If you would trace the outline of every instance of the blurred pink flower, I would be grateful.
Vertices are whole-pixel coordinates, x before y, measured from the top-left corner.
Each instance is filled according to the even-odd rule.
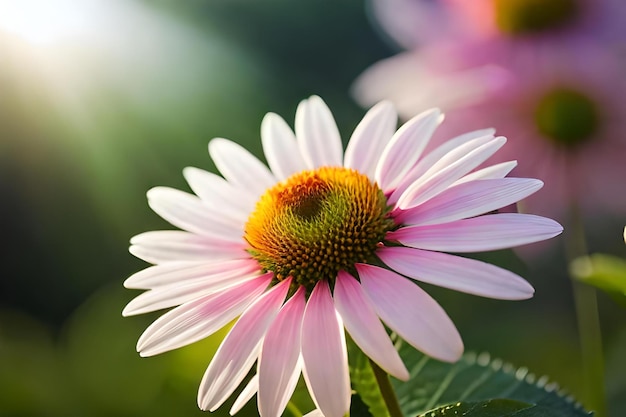
[[[550,39],[568,42],[575,38],[592,38],[604,42],[620,42],[626,40],[626,29],[622,24],[626,16],[626,10],[622,0],[421,0],[370,0],[372,10],[377,22],[392,39],[405,49],[412,49],[433,43],[468,42],[491,39],[507,42],[517,42],[524,39],[535,42]]]
[[[296,111],[295,134],[280,116],[269,113],[262,122],[262,146],[270,169],[236,143],[218,138],[208,144],[211,156],[224,178],[192,167],[183,172],[195,195],[160,186],[147,192],[150,206],[161,216],[183,231],[151,231],[132,238],[130,252],[153,265],[125,280],[125,287],[148,290],[128,303],[122,314],[133,315],[174,307],[148,327],[136,345],[141,356],[151,356],[199,341],[238,317],[206,371],[197,396],[200,409],[215,411],[235,391],[256,362],[256,374],[234,403],[233,414],[256,393],[260,416],[278,417],[283,412],[302,373],[317,408],[325,417],[343,417],[349,408],[351,393],[344,328],[365,354],[391,375],[406,380],[409,376],[382,323],[419,350],[439,360],[456,361],[463,352],[463,343],[447,313],[411,279],[491,298],[521,300],[533,296],[533,286],[511,272],[483,262],[442,252],[473,252],[512,247],[551,238],[563,230],[557,222],[538,216],[513,213],[487,214],[536,192],[542,185],[540,180],[505,177],[515,164],[508,162],[473,171],[505,144],[505,137],[494,137],[492,130],[474,131],[449,140],[427,154],[424,149],[443,117],[436,109],[416,116],[396,131],[397,116],[393,107],[384,101],[371,109],[355,130],[344,153],[332,113],[318,96],[303,101]]]
[[[520,162],[514,174],[543,178],[547,191],[524,202],[533,212],[563,218],[567,209],[574,203],[586,209],[600,208],[622,212],[626,209],[626,199],[620,179],[625,173],[622,163],[626,154],[626,114],[621,101],[626,91],[623,63],[617,55],[618,41],[625,29],[620,18],[626,14],[626,4],[608,0],[556,0],[550,3],[554,13],[563,12],[562,21],[551,15],[544,1],[524,0],[478,0],[470,2],[459,0],[421,1],[393,0],[398,7],[391,13],[382,6],[383,2],[374,2],[382,24],[402,44],[415,47],[433,36],[407,30],[412,13],[427,13],[437,5],[437,15],[444,18],[439,39],[375,64],[356,81],[353,91],[357,100],[366,106],[385,98],[394,102],[403,116],[407,118],[433,104],[441,107],[448,113],[447,135],[481,126],[491,125],[510,137],[510,146],[498,155],[504,159],[514,157]],[[533,30],[503,30],[497,19],[497,8],[504,5],[513,9],[526,7],[535,12],[538,5],[547,10],[548,17],[525,16]],[[509,15],[513,26],[521,24]]]

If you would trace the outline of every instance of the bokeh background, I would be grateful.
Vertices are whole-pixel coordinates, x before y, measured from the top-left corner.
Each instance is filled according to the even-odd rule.
[[[215,170],[205,149],[213,136],[234,139],[261,157],[259,126],[264,113],[273,110],[291,123],[298,101],[314,93],[322,96],[332,109],[345,141],[364,113],[350,93],[354,81],[369,65],[400,52],[373,20],[366,4],[360,1],[332,0],[190,0],[183,2],[163,0],[0,0],[0,229],[2,241],[0,279],[0,416],[153,416],[200,416],[195,395],[201,376],[219,342],[219,336],[154,358],[139,358],[134,346],[141,332],[158,314],[123,319],[120,310],[138,293],[122,288],[123,279],[147,265],[127,253],[129,237],[144,231],[172,228],[148,208],[144,192],[160,184],[187,190],[181,172],[186,165]],[[584,403],[585,395],[575,313],[562,237],[531,257],[504,250],[481,257],[518,272],[536,287],[536,297],[522,302],[494,301],[425,286],[450,314],[460,330],[468,350],[485,351],[539,375],[547,375]],[[598,297],[606,364],[606,376],[611,416],[626,415],[626,312],[602,292]],[[622,232],[626,215],[590,216],[587,227],[590,251],[626,256]],[[241,414],[255,415],[254,403]],[[615,173],[623,182],[626,172]],[[227,416],[228,406],[217,414]]]

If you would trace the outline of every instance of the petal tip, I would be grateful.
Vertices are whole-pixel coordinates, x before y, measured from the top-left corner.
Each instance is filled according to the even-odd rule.
[[[284,121],[281,116],[273,112],[269,112],[264,115],[261,124],[261,133],[265,132],[265,135],[262,134],[262,138],[267,135],[267,133],[271,130],[273,126]]]
[[[307,99],[312,103],[321,104],[326,105],[325,101],[318,95],[312,95]]]
[[[140,247],[136,244],[131,244],[131,246],[129,246],[128,250],[130,254],[139,259],[144,260],[141,253]]]
[[[402,368],[400,368],[395,370],[390,374],[393,376],[397,379],[405,382],[409,380],[410,379],[410,375],[407,369],[403,364]]]
[[[385,99],[376,103],[372,108],[378,108],[382,110],[388,111],[393,110],[395,111],[395,106],[391,100]]]
[[[218,137],[214,137],[216,138],[211,139],[208,144],[208,149],[209,153],[214,160],[215,158],[214,156],[218,150],[217,148],[226,145],[235,144],[232,141],[224,138]]]
[[[121,313],[122,317],[127,317],[132,316],[131,312],[129,310],[127,305],[122,311]],[[124,286],[127,288],[129,287]]]
[[[199,168],[191,166],[188,166],[183,168],[182,173],[187,182],[191,182],[193,179],[199,175],[201,175],[207,172]]]
[[[451,349],[449,351],[445,352],[436,359],[438,359],[445,362],[454,363],[461,359],[463,355],[464,351],[464,345],[462,341],[459,336],[458,342],[454,346],[450,346]]]
[[[135,307],[135,299],[133,299],[126,305],[122,311],[122,316],[124,317],[128,317],[140,314],[142,313]]]
[[[149,357],[155,355],[148,351],[144,351],[137,348],[137,352],[139,353],[140,357]]]
[[[155,186],[157,187],[150,188],[146,193],[147,198],[149,201],[158,198],[163,193],[166,188],[167,187],[159,186]]]

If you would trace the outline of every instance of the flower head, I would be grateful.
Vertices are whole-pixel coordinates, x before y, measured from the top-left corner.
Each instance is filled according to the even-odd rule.
[[[489,129],[463,134],[424,154],[428,141],[443,118],[437,110],[422,113],[395,131],[397,117],[391,104],[383,102],[372,108],[354,131],[344,155],[338,130],[329,109],[318,96],[302,101],[296,113],[295,134],[279,116],[269,113],[262,122],[261,137],[269,169],[239,145],[221,138],[209,143],[209,151],[223,177],[190,167],[183,172],[196,196],[162,186],[148,191],[149,206],[182,231],[147,232],[132,238],[130,252],[155,265],[128,277],[124,286],[148,290],[126,305],[124,316],[173,307],[143,333],[137,347],[142,356],[150,356],[189,344],[208,336],[239,316],[214,357],[200,385],[197,402],[202,409],[215,410],[234,392],[256,362],[256,374],[236,401],[232,413],[256,393],[261,416],[281,416],[302,372],[313,401],[325,417],[341,417],[349,410],[350,388],[344,330],[371,359],[393,376],[406,380],[409,376],[382,323],[416,348],[437,359],[455,362],[464,350],[461,337],[445,312],[413,279],[473,294],[500,299],[525,299],[533,295],[533,288],[519,276],[495,266],[444,252],[472,252],[512,247],[554,237],[563,230],[555,221],[536,216],[513,213],[488,214],[536,192],[543,184],[536,179],[504,178],[515,165],[512,161],[475,170],[506,142]]]
[[[408,118],[435,103],[445,109],[448,115],[447,133],[451,134],[492,124],[501,132],[515,132],[505,150],[498,155],[504,160],[513,157],[520,162],[514,173],[521,176],[538,176],[546,182],[546,192],[528,199],[526,207],[537,213],[565,219],[572,205],[581,206],[586,214],[597,210],[622,212],[626,207],[626,195],[620,191],[622,185],[615,173],[620,171],[626,148],[622,133],[626,116],[620,102],[626,90],[622,75],[624,67],[617,53],[621,47],[615,40],[624,38],[622,19],[626,10],[622,1],[555,0],[548,2],[529,0],[479,0],[472,2],[457,0],[441,0],[436,3],[445,13],[447,23],[463,21],[467,26],[463,35],[456,35],[446,28],[441,40],[379,62],[365,72],[355,83],[355,95],[362,104],[369,105],[383,99],[394,102],[404,117]],[[385,27],[394,34],[393,21],[407,25],[413,3],[405,0],[394,0],[399,6],[393,20],[380,9],[380,17]]]
[[[546,191],[540,195],[532,196],[525,202],[528,210],[564,220],[572,203],[580,207],[586,213],[614,211],[618,213],[626,209],[626,195],[621,191],[622,185],[615,173],[621,171],[626,149],[626,142],[621,133],[625,129],[626,114],[620,102],[626,90],[626,86],[621,77],[622,65],[615,57],[587,44],[572,50],[565,48],[556,55],[541,49],[534,51],[535,60],[522,60],[507,67],[512,76],[510,82],[500,85],[499,91],[479,97],[472,103],[455,100],[456,93],[440,86],[433,93],[449,104],[446,134],[455,134],[469,128],[476,128],[492,122],[499,131],[516,133],[494,160],[515,158],[520,162],[513,173],[523,176],[538,176],[546,182]],[[467,78],[466,70],[443,75],[444,79],[453,85]],[[406,115],[419,110],[425,103],[414,103],[404,108]],[[414,80],[412,88],[419,89],[420,80]],[[403,103],[401,93],[393,100]]]
[[[481,41],[498,39],[508,42],[510,46],[516,42],[556,40],[560,42],[582,37],[592,37],[598,40],[611,43],[624,40],[626,33],[621,23],[626,15],[626,10],[620,0],[552,0],[548,2],[541,0],[477,0],[469,2],[465,0],[371,0],[373,10],[378,22],[393,39],[402,46],[409,49],[435,42]]]

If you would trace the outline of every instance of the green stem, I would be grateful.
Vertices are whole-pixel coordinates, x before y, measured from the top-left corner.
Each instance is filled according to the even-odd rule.
[[[607,417],[604,375],[604,364],[601,331],[595,288],[578,281],[570,275],[572,281],[582,359],[583,371],[588,407],[594,411],[596,417]],[[570,236],[568,240],[568,255],[570,263],[577,258],[588,254],[583,223],[577,210],[573,209]]]
[[[387,407],[390,417],[403,417],[398,400],[387,373],[378,366],[375,362],[370,359],[370,363],[383,398]]]
[[[589,408],[594,411],[596,417],[606,417],[607,413],[605,401],[604,364],[599,317],[597,309],[596,291],[594,288],[582,283],[573,281],[573,285],[581,350],[582,356],[585,385]]]
[[[303,414],[295,404],[293,404],[290,400],[287,404],[287,405],[286,409],[290,411],[294,417],[301,417],[304,415]]]

